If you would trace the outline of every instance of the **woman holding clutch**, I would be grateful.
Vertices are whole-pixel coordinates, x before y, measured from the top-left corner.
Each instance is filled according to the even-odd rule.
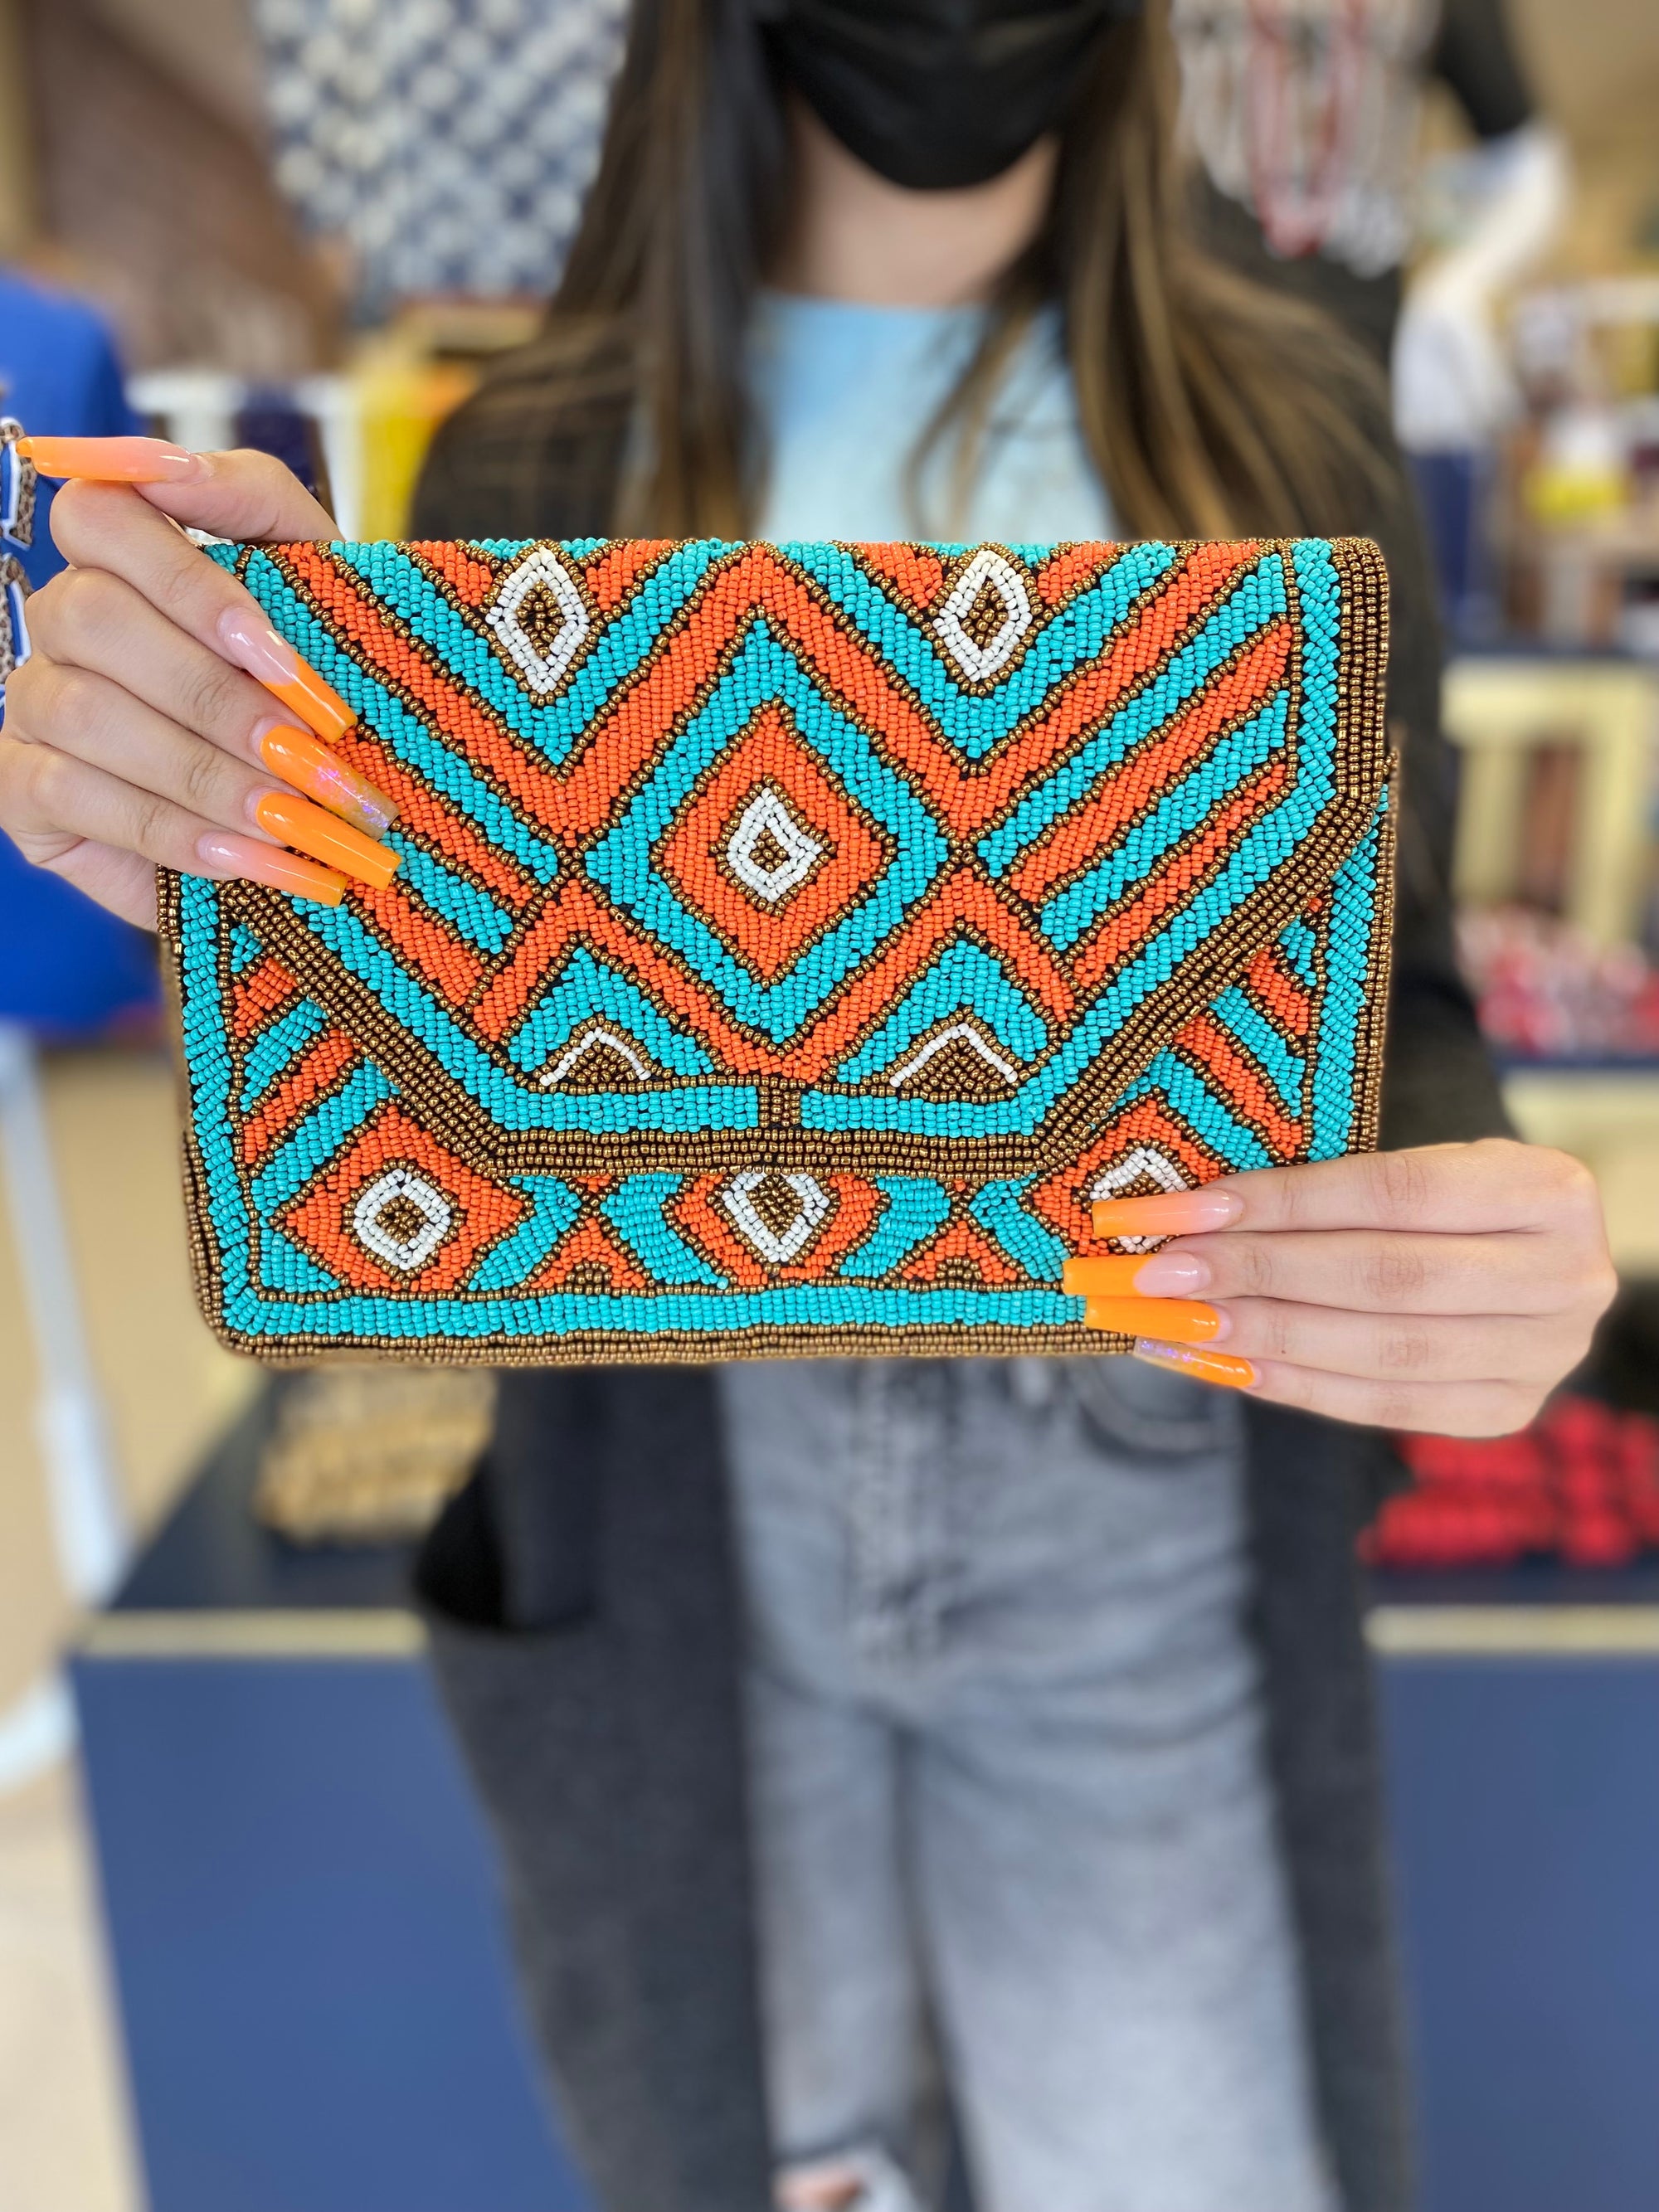
[[[637,0],[599,178],[548,325],[440,434],[417,507],[424,536],[733,535],[1018,540],[1352,530],[1383,539],[1395,581],[1390,709],[1405,754],[1405,802],[1382,1154],[1230,1177],[1135,1225],[1170,1237],[1135,1281],[1139,1361],[870,1361],[507,1374],[489,1462],[434,1532],[422,1569],[442,1683],[503,1847],[526,1983],[577,2151],[611,2212],[746,2212],[764,2203],[899,2212],[931,2195],[941,2084],[984,2212],[1403,2212],[1410,2193],[1376,1771],[1352,1540],[1379,1492],[1376,1426],[1489,1434],[1522,1425],[1582,1353],[1613,1285],[1593,1187],[1570,1160],[1513,1143],[1449,950],[1446,777],[1422,562],[1368,373],[1317,318],[1206,267],[1185,235],[1162,9],[1110,0],[1042,9],[1012,0]],[[0,818],[28,854],[135,920],[152,919],[155,863],[337,896],[340,869],[372,872],[377,799],[271,709],[273,688],[303,711],[309,674],[173,523],[249,539],[330,535],[329,518],[271,462],[146,450],[41,453],[62,474],[56,531],[74,568],[33,602],[36,656],[13,681],[0,756]],[[1213,1349],[1169,1343],[1170,1298],[1212,1304]]]

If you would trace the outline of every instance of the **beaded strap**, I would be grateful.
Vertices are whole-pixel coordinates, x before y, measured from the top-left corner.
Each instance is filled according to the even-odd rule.
[[[32,544],[36,495],[36,472],[33,463],[17,453],[17,441],[23,434],[22,426],[12,416],[0,416],[0,688],[29,653],[29,641],[24,605],[30,586],[14,547],[26,549]]]
[[[1392,831],[1382,707],[1387,585],[1375,549],[1360,541],[963,546],[587,540],[214,549],[361,717],[340,750],[399,805],[398,877],[330,909],[255,886],[167,878],[162,915],[176,969],[191,1102],[190,1188],[198,1273],[207,1314],[230,1342],[274,1358],[368,1348],[436,1359],[643,1360],[823,1352],[1110,1350],[1060,1286],[1064,1258],[1092,1250],[1091,1201],[1372,1143],[1385,987]]]

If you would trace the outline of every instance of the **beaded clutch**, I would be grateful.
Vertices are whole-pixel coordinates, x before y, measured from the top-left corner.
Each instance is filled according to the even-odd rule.
[[[1388,963],[1391,828],[1382,702],[1387,580],[1368,541],[961,546],[590,540],[218,547],[283,634],[360,713],[341,753],[398,804],[397,877],[332,908],[257,886],[169,876],[161,896],[188,1073],[187,1187],[202,1304],[228,1342],[271,1358],[364,1350],[451,1362],[654,1361],[795,1353],[1109,1352],[1060,1286],[1064,1258],[1095,1250],[1091,1200],[1192,1185],[1234,1170],[1335,1155],[1373,1143]]]

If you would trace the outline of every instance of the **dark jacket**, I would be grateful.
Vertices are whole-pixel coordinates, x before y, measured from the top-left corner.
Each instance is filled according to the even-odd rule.
[[[501,1847],[526,1992],[573,2143],[608,2212],[765,2212],[770,2202],[749,1905],[734,1583],[716,1396],[709,1370],[509,1372],[487,1466],[434,1530],[420,1569],[440,1684]],[[1411,2197],[1404,2061],[1393,1966],[1375,1725],[1353,1544],[1389,1472],[1376,1438],[1260,1404],[1247,1404],[1255,1630],[1263,1661],[1273,1777],[1300,1943],[1321,2119],[1349,2212],[1406,2212]],[[1437,715],[1439,655],[1425,562],[1402,479],[1390,512],[1356,511],[1352,526],[1382,539],[1395,586],[1389,709],[1405,757],[1395,957],[1384,1096],[1384,1143],[1400,1146],[1502,1133],[1504,1110],[1452,955],[1447,889],[1452,789]],[[534,445],[485,411],[465,410],[439,439],[418,501],[417,533],[434,537],[603,535],[620,447],[617,421],[599,406],[592,416]]]

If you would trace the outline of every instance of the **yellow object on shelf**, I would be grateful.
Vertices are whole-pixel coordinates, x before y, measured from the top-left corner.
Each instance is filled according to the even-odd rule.
[[[439,425],[471,392],[477,380],[476,369],[458,363],[379,359],[363,362],[353,380],[362,459],[361,498],[357,529],[363,538],[398,538],[406,536],[414,490],[428,447]]]

